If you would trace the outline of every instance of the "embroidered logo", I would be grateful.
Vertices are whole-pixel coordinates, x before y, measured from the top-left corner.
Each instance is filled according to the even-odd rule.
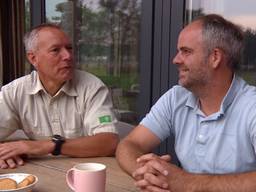
[[[104,123],[108,123],[112,122],[111,116],[110,115],[107,115],[99,117],[99,120],[101,124]]]

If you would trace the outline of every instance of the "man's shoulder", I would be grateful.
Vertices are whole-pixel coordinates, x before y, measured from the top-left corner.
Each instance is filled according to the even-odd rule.
[[[160,103],[163,102],[171,103],[172,106],[177,106],[175,105],[181,106],[186,104],[188,100],[195,99],[195,98],[192,93],[185,88],[179,85],[176,85],[171,88],[164,94],[163,94],[159,100]]]
[[[253,85],[248,84],[246,81],[239,77],[237,77],[237,81],[238,83],[237,88],[238,86],[237,94],[239,97],[240,98],[245,98],[250,99],[252,97],[256,97],[256,87]]]
[[[36,72],[34,71],[32,72],[31,73],[31,74],[26,75],[13,80],[14,81],[12,81],[7,84],[3,86],[1,90],[5,90],[18,89],[24,89],[24,91],[27,87],[31,87],[30,86],[36,78],[36,74],[35,74]]]
[[[247,83],[246,81],[239,77],[237,77],[237,81],[235,89],[233,90],[234,94],[235,94],[234,99],[232,102],[232,106],[235,108],[239,109],[243,108],[244,113],[247,110],[251,110],[255,111],[256,103],[256,87]]]

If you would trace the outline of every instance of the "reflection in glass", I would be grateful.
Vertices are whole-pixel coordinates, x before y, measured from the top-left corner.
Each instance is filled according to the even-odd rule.
[[[121,120],[133,124],[137,124],[136,103],[139,92],[139,84],[138,80],[139,76],[138,65],[139,30],[141,10],[141,0],[80,0],[74,1],[46,0],[46,16],[47,21],[61,24],[66,31],[72,38],[75,49],[75,55],[77,67],[92,73],[99,77],[110,89],[113,97],[114,105],[120,115]]]
[[[25,0],[25,32],[29,31],[30,29],[31,18],[30,17],[30,2],[29,0]],[[25,57],[25,74],[29,74],[31,71],[31,65],[27,60]]]
[[[220,0],[186,0],[186,5],[185,18],[184,25],[190,22],[197,16],[211,13],[215,13],[219,14],[223,16],[227,19],[241,26],[245,33],[245,48],[243,53],[243,57],[238,74],[244,78],[248,83],[256,85],[256,56],[255,52],[256,48],[256,15],[255,11],[256,1],[240,0],[224,0],[226,1]]]

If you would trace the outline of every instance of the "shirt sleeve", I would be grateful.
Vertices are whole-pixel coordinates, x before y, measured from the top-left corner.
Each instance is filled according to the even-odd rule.
[[[162,141],[166,139],[170,135],[172,127],[171,119],[172,117],[171,99],[173,90],[171,89],[162,96],[160,98],[153,106],[148,114],[144,117],[140,123],[141,124],[146,127],[150,130]]]
[[[108,132],[117,133],[116,125],[117,121],[113,108],[112,102],[108,88],[103,84],[97,87],[97,86],[90,90],[90,95],[87,102],[89,103],[86,112],[84,120],[84,126],[88,128],[86,131],[88,135],[94,135],[98,133]]]
[[[11,99],[8,94],[5,94],[2,90],[0,93],[0,112],[1,110],[0,117],[0,141],[2,141],[18,129],[18,117],[15,112],[14,107],[13,109]]]

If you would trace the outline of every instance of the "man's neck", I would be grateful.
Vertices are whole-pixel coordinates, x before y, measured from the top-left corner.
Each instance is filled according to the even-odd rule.
[[[207,116],[208,116],[219,111],[223,100],[227,93],[230,87],[232,82],[232,78],[227,79],[227,77],[225,81],[214,81],[209,85],[203,89],[201,89],[200,93],[197,94],[199,101],[201,111]]]
[[[64,83],[58,83],[54,81],[45,81],[40,79],[41,82],[44,88],[47,92],[49,95],[53,96],[60,90]]]

